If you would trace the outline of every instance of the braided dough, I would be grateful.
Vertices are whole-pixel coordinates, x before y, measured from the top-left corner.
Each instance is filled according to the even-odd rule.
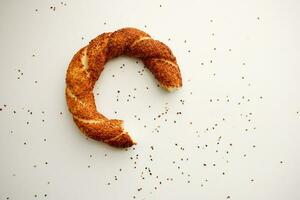
[[[133,56],[141,59],[145,65],[154,75],[162,87],[168,90],[172,90],[182,86],[182,80],[180,70],[177,64],[176,59],[169,48],[161,42],[153,39],[146,33],[140,30],[133,28],[124,28],[111,33],[104,33],[89,42],[89,44],[81,49],[75,54],[68,67],[66,78],[66,98],[69,109],[73,116],[74,121],[82,132],[89,137],[99,141],[102,141],[112,146],[119,147],[130,147],[135,143],[123,128],[123,121],[116,119],[108,119],[97,111],[93,93],[93,88],[100,75],[104,68],[105,63],[110,59],[122,55]]]

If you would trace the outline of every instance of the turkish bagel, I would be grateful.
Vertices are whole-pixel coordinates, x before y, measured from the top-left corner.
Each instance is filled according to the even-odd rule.
[[[129,135],[123,128],[123,121],[116,119],[109,119],[97,111],[93,91],[94,86],[104,68],[105,63],[110,59],[121,55],[125,55],[141,59],[147,68],[151,71],[162,87],[170,91],[182,86],[182,80],[180,70],[177,64],[176,59],[169,48],[163,43],[157,40],[152,39],[148,34],[135,28],[123,28],[114,32],[104,33],[91,40],[88,45],[79,50],[74,56],[71,61],[68,68],[66,78],[66,98],[68,107],[73,116],[73,120],[82,132],[89,137],[96,140],[101,141],[115,147],[130,147],[135,143]]]

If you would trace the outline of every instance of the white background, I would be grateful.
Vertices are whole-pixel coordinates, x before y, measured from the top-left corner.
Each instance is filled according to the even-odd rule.
[[[236,0],[216,1],[91,1],[32,1],[1,0],[0,5],[0,111],[0,199],[138,199],[238,199],[248,200],[283,199],[300,200],[300,158],[299,154],[300,146],[300,69],[299,65],[300,43],[300,4],[298,0],[276,1],[240,1]],[[166,43],[173,51],[181,68],[183,79],[183,88],[170,94],[157,87],[154,78],[141,62],[133,58],[122,57],[109,61],[94,90],[98,109],[108,117],[123,119],[127,130],[138,144],[133,148],[120,150],[86,138],[75,125],[67,108],[64,93],[67,66],[75,52],[99,34],[128,26],[139,28],[147,32],[154,38]],[[168,113],[158,118],[167,109]]]

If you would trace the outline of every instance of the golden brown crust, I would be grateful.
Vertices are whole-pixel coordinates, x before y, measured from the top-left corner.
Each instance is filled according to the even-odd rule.
[[[176,59],[169,48],[161,42],[153,39],[146,33],[140,30],[133,28],[124,28],[111,33],[103,33],[91,41],[88,46],[81,49],[75,54],[68,67],[66,78],[66,96],[67,104],[75,122],[81,131],[89,137],[99,141],[102,141],[112,146],[119,147],[130,147],[135,143],[123,128],[123,121],[115,119],[108,119],[97,111],[93,93],[93,88],[101,73],[107,60],[122,55],[126,55],[136,57],[142,59],[145,65],[151,71],[162,86],[168,90],[181,87],[182,81],[180,70],[177,64]]]

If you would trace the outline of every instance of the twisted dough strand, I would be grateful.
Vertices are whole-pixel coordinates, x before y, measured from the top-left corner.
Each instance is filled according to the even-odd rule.
[[[146,33],[134,28],[124,28],[111,33],[103,33],[94,39],[85,47],[81,49],[75,54],[68,67],[66,79],[66,98],[69,109],[73,116],[74,121],[83,133],[89,137],[116,147],[129,147],[135,144],[129,135],[123,128],[123,121],[115,119],[108,119],[97,111],[93,93],[93,88],[100,75],[104,68],[105,63],[110,59],[122,55],[126,55],[136,57],[141,59],[145,65],[154,75],[159,82],[161,86],[168,90],[176,89],[182,86],[182,82],[180,70],[177,64],[176,59],[169,48],[163,43],[153,39]]]

